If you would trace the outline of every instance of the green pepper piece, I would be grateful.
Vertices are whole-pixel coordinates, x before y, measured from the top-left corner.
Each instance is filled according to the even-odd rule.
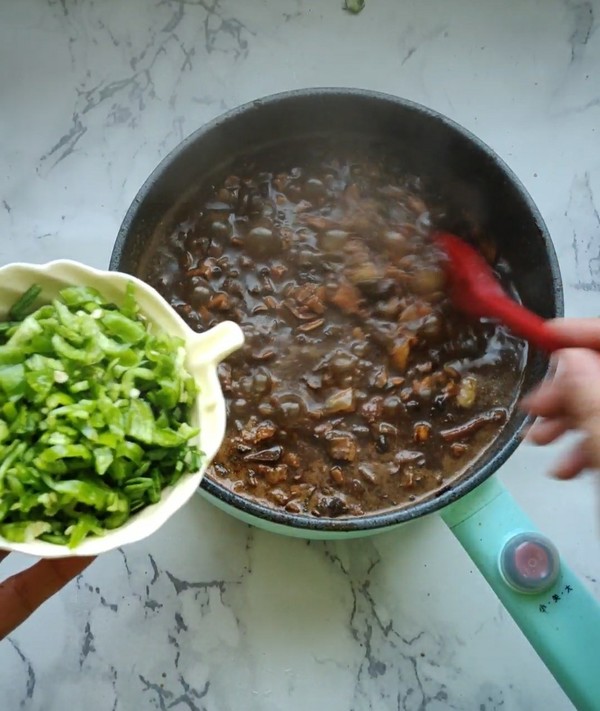
[[[23,521],[25,522],[4,523],[0,524],[0,534],[8,541],[19,543],[31,542],[43,534],[51,530],[50,524],[43,521]]]
[[[131,319],[116,311],[107,311],[100,319],[102,323],[112,335],[117,336],[124,342],[130,345],[134,345],[140,342],[146,336],[146,330],[142,324]]]
[[[94,462],[96,473],[99,475],[104,475],[114,460],[113,452],[107,447],[99,447],[94,450]]]
[[[66,304],[69,308],[74,309],[78,307],[85,307],[91,304],[95,308],[103,305],[105,301],[100,292],[94,288],[81,286],[79,287],[66,287],[59,292],[60,300]]]
[[[154,427],[154,417],[150,405],[143,400],[135,399],[131,401],[127,418],[126,432],[128,436],[149,445],[153,443]]]
[[[33,314],[25,318],[19,325],[11,336],[6,345],[7,348],[27,347],[35,336],[43,333],[43,328],[34,317]]]
[[[101,350],[95,343],[86,348],[76,348],[69,344],[61,335],[54,334],[51,339],[52,344],[55,349],[57,354],[69,361],[74,361],[83,364],[91,364],[101,362],[103,355]]]
[[[21,321],[31,310],[34,303],[42,291],[42,287],[38,284],[34,284],[27,289],[27,290],[12,306],[9,311],[9,318],[14,321]]]

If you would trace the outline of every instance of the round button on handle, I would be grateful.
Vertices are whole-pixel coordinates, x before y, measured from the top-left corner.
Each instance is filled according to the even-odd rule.
[[[500,571],[506,583],[518,592],[527,593],[540,593],[551,587],[557,579],[560,572],[560,557],[558,551],[551,541],[541,534],[530,532],[514,535],[505,545],[501,552],[499,563]]]

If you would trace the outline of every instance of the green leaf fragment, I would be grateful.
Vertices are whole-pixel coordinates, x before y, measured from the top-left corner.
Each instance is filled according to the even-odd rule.
[[[354,14],[358,14],[364,9],[365,5],[365,0],[345,0],[344,9]]]

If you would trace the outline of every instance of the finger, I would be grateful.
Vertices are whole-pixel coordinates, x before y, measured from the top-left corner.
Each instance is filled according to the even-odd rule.
[[[557,418],[546,418],[538,419],[530,429],[526,436],[526,441],[540,446],[548,444],[553,442],[572,428],[568,419],[563,417]]]
[[[586,451],[582,448],[578,446],[569,451],[567,455],[563,457],[551,472],[551,475],[559,479],[565,480],[574,478],[575,476],[588,467],[588,459]]]
[[[594,385],[600,381],[600,355],[585,349],[573,348],[559,352],[556,372],[553,378],[545,381],[521,400],[520,406],[531,414],[538,416],[551,418],[561,416],[568,410],[579,419],[581,415],[585,419],[590,412],[600,411],[600,397]]]
[[[0,562],[9,555],[9,551],[0,551]]]
[[[565,401],[563,388],[558,376],[551,380],[544,382],[534,390],[522,398],[519,404],[520,408],[537,417],[552,418],[563,417],[564,413]]]
[[[565,347],[589,348],[595,350],[600,350],[600,318],[567,318],[565,319],[557,319],[547,322],[548,329],[559,335],[564,342]]]
[[[93,558],[68,558],[62,559],[42,560],[26,570],[10,577],[0,585],[0,640],[2,639],[23,622],[44,602],[80,573],[92,562]]]

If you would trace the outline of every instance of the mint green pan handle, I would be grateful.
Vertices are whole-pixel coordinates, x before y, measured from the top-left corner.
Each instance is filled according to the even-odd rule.
[[[496,478],[492,477],[461,499],[442,510],[441,516],[476,565],[557,681],[579,711],[600,711],[600,605],[570,569],[561,560],[559,576],[550,588],[540,593],[518,592],[508,585],[500,571],[499,558],[506,543],[516,534],[527,532],[537,533],[535,527]]]

